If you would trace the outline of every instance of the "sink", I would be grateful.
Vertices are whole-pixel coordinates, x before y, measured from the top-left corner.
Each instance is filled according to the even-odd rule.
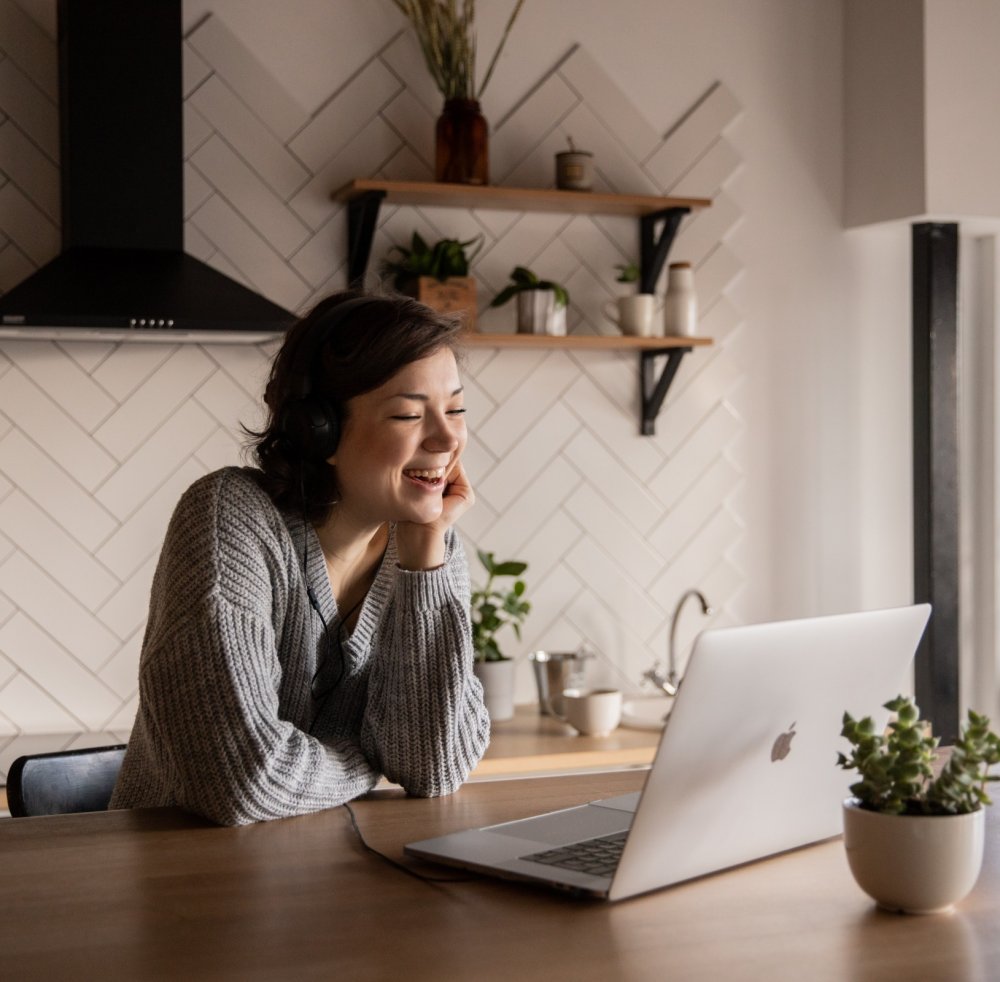
[[[664,695],[640,697],[626,699],[622,708],[622,714],[621,725],[635,729],[656,730],[662,729],[665,719],[673,704],[673,699]]]

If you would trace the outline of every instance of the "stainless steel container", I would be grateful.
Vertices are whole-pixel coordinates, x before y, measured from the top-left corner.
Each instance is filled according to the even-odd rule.
[[[540,713],[544,715],[562,714],[564,710],[562,694],[565,689],[583,687],[585,676],[586,662],[595,656],[589,652],[561,652],[533,651],[528,655],[533,667],[537,687]]]

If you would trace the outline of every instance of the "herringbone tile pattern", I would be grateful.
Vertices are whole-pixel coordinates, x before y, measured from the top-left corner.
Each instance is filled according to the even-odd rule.
[[[637,436],[638,374],[635,358],[612,352],[470,351],[465,366],[472,437],[466,459],[479,501],[462,525],[468,545],[527,560],[532,613],[521,645],[509,638],[508,651],[573,648],[586,639],[602,653],[606,680],[635,687],[643,670],[664,653],[670,610],[683,589],[697,584],[710,596],[719,623],[739,619],[743,408],[741,315],[725,294],[741,267],[724,242],[741,211],[725,187],[740,161],[724,132],[741,111],[731,91],[718,84],[663,138],[584,50],[576,48],[492,130],[491,153],[494,182],[551,187],[553,153],[572,139],[595,152],[600,189],[713,196],[715,206],[686,221],[671,256],[695,263],[704,332],[719,342],[685,360],[653,439]],[[135,710],[137,661],[154,562],[170,511],[183,488],[209,469],[238,460],[240,421],[253,424],[270,350],[265,347],[12,342],[0,345],[0,768],[21,753],[125,739]],[[208,17],[185,44],[186,236],[189,251],[287,307],[299,309],[344,282],[346,215],[329,192],[358,175],[421,179],[431,177],[432,133],[439,103],[408,35],[397,36],[315,112],[298,105],[217,17]],[[569,321],[574,332],[613,332],[599,311],[615,293],[613,266],[638,254],[636,223],[609,217],[386,207],[372,252],[375,261],[417,229],[427,237],[483,235],[486,244],[477,264],[484,330],[511,330],[512,311],[485,307],[516,263],[566,283],[573,298]],[[58,251],[58,161],[54,41],[12,0],[0,0],[0,289],[8,289]],[[527,665],[518,678],[521,699],[533,697]],[[698,624],[693,614],[680,628],[685,648]]]

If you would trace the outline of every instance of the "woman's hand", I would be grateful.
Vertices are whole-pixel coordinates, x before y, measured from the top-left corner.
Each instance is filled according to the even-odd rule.
[[[396,529],[396,539],[399,564],[404,570],[414,571],[431,569],[442,565],[445,560],[445,532],[475,503],[475,495],[460,459],[456,459],[445,478],[445,489],[442,496],[442,509],[438,518],[428,523],[398,522]]]

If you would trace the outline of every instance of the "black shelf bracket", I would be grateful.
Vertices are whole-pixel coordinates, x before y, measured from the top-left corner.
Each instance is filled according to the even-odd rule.
[[[386,192],[381,190],[365,191],[348,202],[348,284],[351,289],[363,289],[364,278],[368,264],[379,211]]]
[[[683,217],[690,212],[690,207],[678,206],[640,216],[640,293],[654,293],[656,285]],[[655,230],[660,221],[664,223],[658,237]]]
[[[655,435],[655,422],[667,393],[675,377],[683,356],[692,351],[693,347],[675,347],[675,348],[641,351],[640,374],[641,396],[641,435]],[[655,359],[665,354],[666,360],[662,371],[657,378]]]

